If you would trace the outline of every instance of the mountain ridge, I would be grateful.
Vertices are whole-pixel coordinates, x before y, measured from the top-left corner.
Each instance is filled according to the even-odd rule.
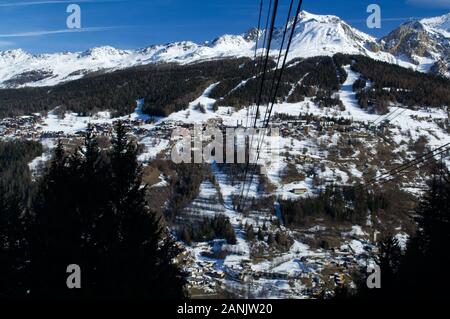
[[[450,77],[450,13],[441,16],[410,21],[403,24],[389,33],[388,35],[380,39],[381,48],[394,55],[405,57],[413,63],[417,65],[422,65],[423,69],[432,73],[446,77]]]
[[[246,32],[238,35],[225,34],[211,41],[200,44],[190,41],[184,41],[153,45],[135,50],[123,50],[108,46],[95,47],[81,52],[67,52],[33,55],[21,49],[0,51],[0,88],[10,88],[42,86],[52,86],[60,83],[78,79],[90,73],[113,71],[130,67],[149,64],[168,63],[186,64],[210,60],[234,57],[254,57],[256,29],[252,28]],[[361,54],[371,58],[426,72],[430,71],[445,76],[450,76],[447,68],[450,62],[447,36],[450,32],[450,14],[407,23],[394,30],[387,36],[379,40],[351,26],[339,17],[332,15],[317,15],[302,10],[295,32],[288,60],[325,55],[331,56],[336,53]],[[275,30],[271,55],[278,54],[284,27],[280,27]],[[259,53],[262,51],[264,30],[260,30],[258,47]],[[290,33],[293,23],[292,19],[287,27]],[[431,48],[423,47],[423,43],[431,43]]]

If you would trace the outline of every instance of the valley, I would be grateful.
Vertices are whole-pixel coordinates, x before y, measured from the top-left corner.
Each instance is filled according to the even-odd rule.
[[[247,114],[255,110],[251,107],[216,106],[220,99],[210,98],[222,82],[215,82],[183,109],[166,117],[146,115],[139,104],[133,113],[115,118],[111,109],[84,116],[55,109],[48,112],[2,119],[0,125],[3,139],[19,138],[38,141],[44,145],[44,153],[28,164],[35,177],[39,177],[59,139],[70,149],[81,145],[81,139],[88,127],[94,131],[100,143],[111,136],[114,122],[123,121],[130,135],[140,144],[139,160],[144,167],[144,179],[149,185],[148,196],[166,218],[168,224],[183,250],[180,261],[188,274],[188,284],[192,297],[275,298],[319,298],[332,296],[335,288],[345,284],[352,285],[354,277],[377,259],[377,240],[391,233],[404,244],[416,227],[411,221],[410,211],[425,185],[433,162],[420,166],[388,184],[374,187],[368,194],[382,197],[384,204],[377,208],[371,204],[362,210],[346,209],[338,213],[335,207],[329,212],[308,208],[308,202],[325,196],[341,194],[346,205],[356,206],[355,198],[344,194],[358,191],[358,185],[366,184],[404,162],[450,142],[448,131],[448,110],[445,106],[435,108],[423,107],[410,108],[390,103],[386,114],[371,113],[360,106],[353,88],[360,75],[344,64],[345,79],[334,94],[336,105],[324,106],[314,97],[303,97],[302,101],[276,103],[271,128],[279,128],[280,136],[267,136],[263,148],[277,154],[276,159],[261,157],[261,169],[252,180],[247,199],[249,206],[243,213],[236,208],[235,199],[241,191],[242,184],[230,170],[229,164],[203,163],[200,170],[186,172],[195,176],[192,194],[187,194],[175,212],[170,206],[174,199],[171,194],[176,186],[178,171],[170,162],[171,150],[177,142],[170,137],[174,127],[192,129],[193,125],[216,126],[223,130],[245,124]],[[209,225],[206,221],[223,216],[231,237],[223,240],[221,233],[206,236],[198,231]],[[223,95],[228,97],[246,88],[248,82],[244,82]],[[301,72],[293,77],[293,83],[306,81]],[[288,95],[280,98],[286,102]],[[448,157],[445,164],[450,167]]]
[[[450,142],[449,15],[406,23],[385,37],[377,39],[355,29],[336,16],[322,16],[303,12],[294,31],[293,44],[279,87],[273,97],[270,83],[279,73],[275,56],[281,44],[281,29],[275,32],[273,47],[268,56],[267,75],[261,72],[263,48],[255,51],[256,29],[240,35],[225,35],[205,44],[182,42],[152,46],[139,50],[121,50],[110,47],[98,47],[85,52],[32,55],[20,50],[0,52],[0,143],[24,142],[27,153],[4,177],[11,182],[18,170],[24,171],[24,211],[34,208],[29,202],[42,179],[56,165],[53,159],[62,149],[72,156],[65,165],[75,172],[86,173],[76,161],[84,157],[89,165],[89,143],[93,143],[100,159],[92,160],[94,168],[117,179],[115,161],[118,157],[125,168],[130,163],[119,155],[135,149],[139,184],[129,188],[145,197],[145,208],[157,216],[157,224],[178,249],[174,259],[186,277],[186,289],[190,298],[307,299],[326,299],[335,297],[340,289],[356,289],[371,265],[381,263],[380,240],[393,240],[403,252],[419,229],[415,212],[437,168],[450,170]],[[207,160],[207,147],[218,137],[208,133],[208,128],[215,128],[226,138],[228,128],[243,130],[259,127],[258,136],[262,151],[254,165]],[[203,157],[199,162],[174,163],[173,152],[181,149],[184,136],[189,136],[188,144]],[[131,142],[127,149],[118,151],[117,126]],[[232,141],[233,146],[245,148],[254,142],[252,136]],[[122,209],[122,203],[96,189],[116,211]],[[190,134],[195,126],[204,134],[198,145]],[[16,188],[4,185],[4,194],[14,193]],[[262,87],[259,105],[255,94]],[[268,127],[263,129],[269,111]]]

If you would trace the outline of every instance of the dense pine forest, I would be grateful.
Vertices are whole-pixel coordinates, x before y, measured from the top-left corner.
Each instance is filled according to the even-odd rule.
[[[143,111],[149,115],[165,116],[185,108],[190,102],[199,96],[208,85],[221,80],[238,76],[249,77],[253,69],[253,63],[248,59],[233,59],[199,63],[185,66],[173,64],[151,65],[131,68],[106,74],[96,75],[90,75],[82,79],[59,85],[54,87],[11,89],[0,90],[0,117],[28,114],[34,112],[47,111],[59,106],[82,115],[92,114],[100,110],[110,110],[115,111],[115,115],[124,115],[132,113],[136,106],[135,100],[145,98],[146,103]]]
[[[417,107],[421,106],[434,107],[439,107],[450,105],[450,80],[445,78],[430,74],[421,73],[384,62],[376,61],[363,56],[349,56],[338,54],[333,57],[337,65],[351,65],[351,69],[361,75],[360,82],[354,86],[354,90],[358,93],[357,97],[361,107],[381,114],[386,113],[389,103],[398,103],[410,107]],[[365,88],[368,81],[371,85]]]
[[[1,141],[0,144],[0,299],[7,298],[24,297],[27,288],[25,282],[27,274],[24,268],[27,258],[27,252],[25,251],[26,241],[24,237],[24,233],[26,229],[26,218],[24,215],[29,208],[33,188],[28,163],[34,158],[42,154],[42,145],[36,142],[22,141]]]
[[[332,106],[340,103],[337,101],[327,101],[327,99],[331,99],[332,93],[339,89],[340,76],[336,74],[336,70],[332,58],[326,57],[316,57],[302,60],[297,60],[291,61],[287,68],[283,71],[282,81],[278,90],[276,98],[278,102],[286,100],[291,103],[303,101],[304,97],[311,97],[316,96],[317,101],[325,103],[326,106]],[[213,92],[213,97],[219,99],[216,104],[218,106],[233,106],[239,108],[256,103],[257,98],[253,92],[257,92],[261,86],[262,77],[258,76],[248,80],[245,84],[233,90],[240,82],[219,84]],[[273,78],[279,77],[279,71],[272,70],[265,76],[264,89],[261,98],[261,104],[268,104],[270,93],[276,90],[270,84]],[[228,94],[224,95],[225,92],[229,92]]]
[[[334,222],[341,222],[346,221],[355,224],[364,224],[367,218],[367,213],[370,212],[377,214],[381,212],[391,216],[400,215],[407,216],[407,208],[399,209],[397,202],[414,202],[413,198],[406,193],[400,190],[383,189],[379,190],[367,190],[363,185],[351,186],[341,186],[329,185],[316,197],[306,198],[294,201],[290,200],[281,201],[281,210],[283,215],[283,219],[287,227],[293,227],[309,225],[316,217],[325,217]]]
[[[239,108],[255,103],[258,97],[254,95],[261,86],[260,61],[254,62],[248,58],[211,61],[187,65],[167,64],[140,66],[105,74],[91,74],[79,80],[61,84],[54,87],[9,89],[0,89],[0,118],[51,110],[57,106],[84,115],[92,114],[100,110],[111,110],[116,115],[125,115],[134,111],[136,99],[145,98],[144,113],[157,116],[166,116],[173,112],[184,109],[211,84],[220,82],[211,93],[211,97],[217,99],[216,106],[232,106]],[[276,101],[298,102],[309,96],[322,107],[342,106],[337,93],[347,76],[343,66],[350,65],[352,70],[361,74],[361,79],[353,89],[357,92],[360,106],[364,109],[381,114],[385,113],[390,103],[399,103],[409,107],[425,106],[438,107],[450,104],[450,80],[432,75],[409,70],[398,66],[370,59],[366,57],[337,54],[333,57],[316,57],[291,61],[283,73],[283,80],[276,95]],[[275,62],[269,61],[269,71],[266,75],[261,98],[262,105],[268,102],[270,92],[275,90],[270,83],[279,73],[273,69]]]
[[[0,201],[3,202],[7,199],[12,199],[24,202],[29,197],[31,178],[30,172],[27,165],[35,158],[42,154],[42,144],[34,141],[6,140],[4,141],[0,141]]]

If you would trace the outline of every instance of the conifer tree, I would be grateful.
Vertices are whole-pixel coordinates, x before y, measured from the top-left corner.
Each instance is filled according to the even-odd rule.
[[[20,298],[25,296],[26,290],[24,281],[26,274],[24,267],[26,255],[26,242],[23,235],[26,225],[26,220],[22,219],[23,209],[20,199],[15,196],[6,197],[3,189],[0,185],[0,299],[5,299]]]
[[[402,254],[397,241],[391,237],[381,243],[380,250],[381,289],[368,290],[365,284],[365,280],[361,280],[356,298],[384,298],[407,299],[440,298],[446,296],[450,280],[446,274],[437,272],[450,262],[450,254],[447,246],[450,239],[450,173],[441,171],[439,175],[435,175],[430,183],[430,187],[421,200],[415,212],[417,217],[418,229],[417,234],[409,240],[405,253]]]
[[[81,220],[77,204],[84,199],[77,197],[76,190],[73,186],[74,172],[68,165],[68,159],[61,142],[59,142],[50,165],[50,169],[41,182],[39,190],[33,205],[32,222],[29,236],[31,264],[30,275],[31,273],[30,292],[31,297],[48,298],[69,298],[80,292],[75,290],[69,290],[66,285],[66,268],[72,264],[80,264],[82,243],[81,228]]]
[[[29,249],[25,234],[29,226],[29,220],[26,213],[28,209],[29,197],[32,191],[31,176],[28,164],[31,160],[42,153],[42,144],[33,141],[11,140],[0,141],[0,299],[19,299],[25,297],[28,289],[26,280],[29,272],[27,267],[29,258]]]
[[[184,279],[177,266],[173,264],[173,260],[179,252],[171,238],[163,226],[162,222],[150,208],[145,198],[146,187],[142,185],[141,174],[141,168],[137,161],[137,148],[135,144],[127,139],[125,126],[120,121],[116,126],[115,136],[112,141],[111,162],[111,194],[113,226],[116,232],[105,253],[105,270],[104,294],[109,294],[130,298],[182,298],[184,294],[183,289]],[[117,278],[113,283],[110,278]],[[106,270],[111,270],[110,274]]]
[[[32,223],[29,239],[31,252],[30,273],[30,297],[35,298],[140,299],[179,299],[185,296],[184,286],[185,282],[184,275],[174,261],[179,252],[163,222],[150,208],[146,200],[146,187],[142,185],[141,168],[137,160],[137,146],[128,139],[124,126],[118,122],[115,136],[112,142],[112,149],[108,152],[100,150],[95,137],[89,128],[83,147],[68,155],[60,142],[57,147],[48,171],[41,181],[38,194],[33,204]],[[78,264],[82,272],[82,288],[70,290],[66,287],[67,265]]]
[[[447,295],[447,291],[450,280],[448,276],[444,273],[435,272],[450,263],[450,254],[447,246],[450,241],[450,174],[441,172],[431,180],[429,191],[424,196],[416,210],[418,225],[418,231],[416,236],[409,241],[406,254],[404,260],[400,266],[399,277],[399,285],[403,295],[407,297],[424,298],[442,297]]]

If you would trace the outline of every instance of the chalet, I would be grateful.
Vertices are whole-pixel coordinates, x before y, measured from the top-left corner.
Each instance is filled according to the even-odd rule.
[[[307,193],[308,189],[306,188],[295,188],[291,190],[292,193],[296,195],[302,195],[306,193]]]
[[[364,139],[369,137],[370,135],[369,133],[365,132],[353,132],[352,137],[357,138],[364,138]]]

